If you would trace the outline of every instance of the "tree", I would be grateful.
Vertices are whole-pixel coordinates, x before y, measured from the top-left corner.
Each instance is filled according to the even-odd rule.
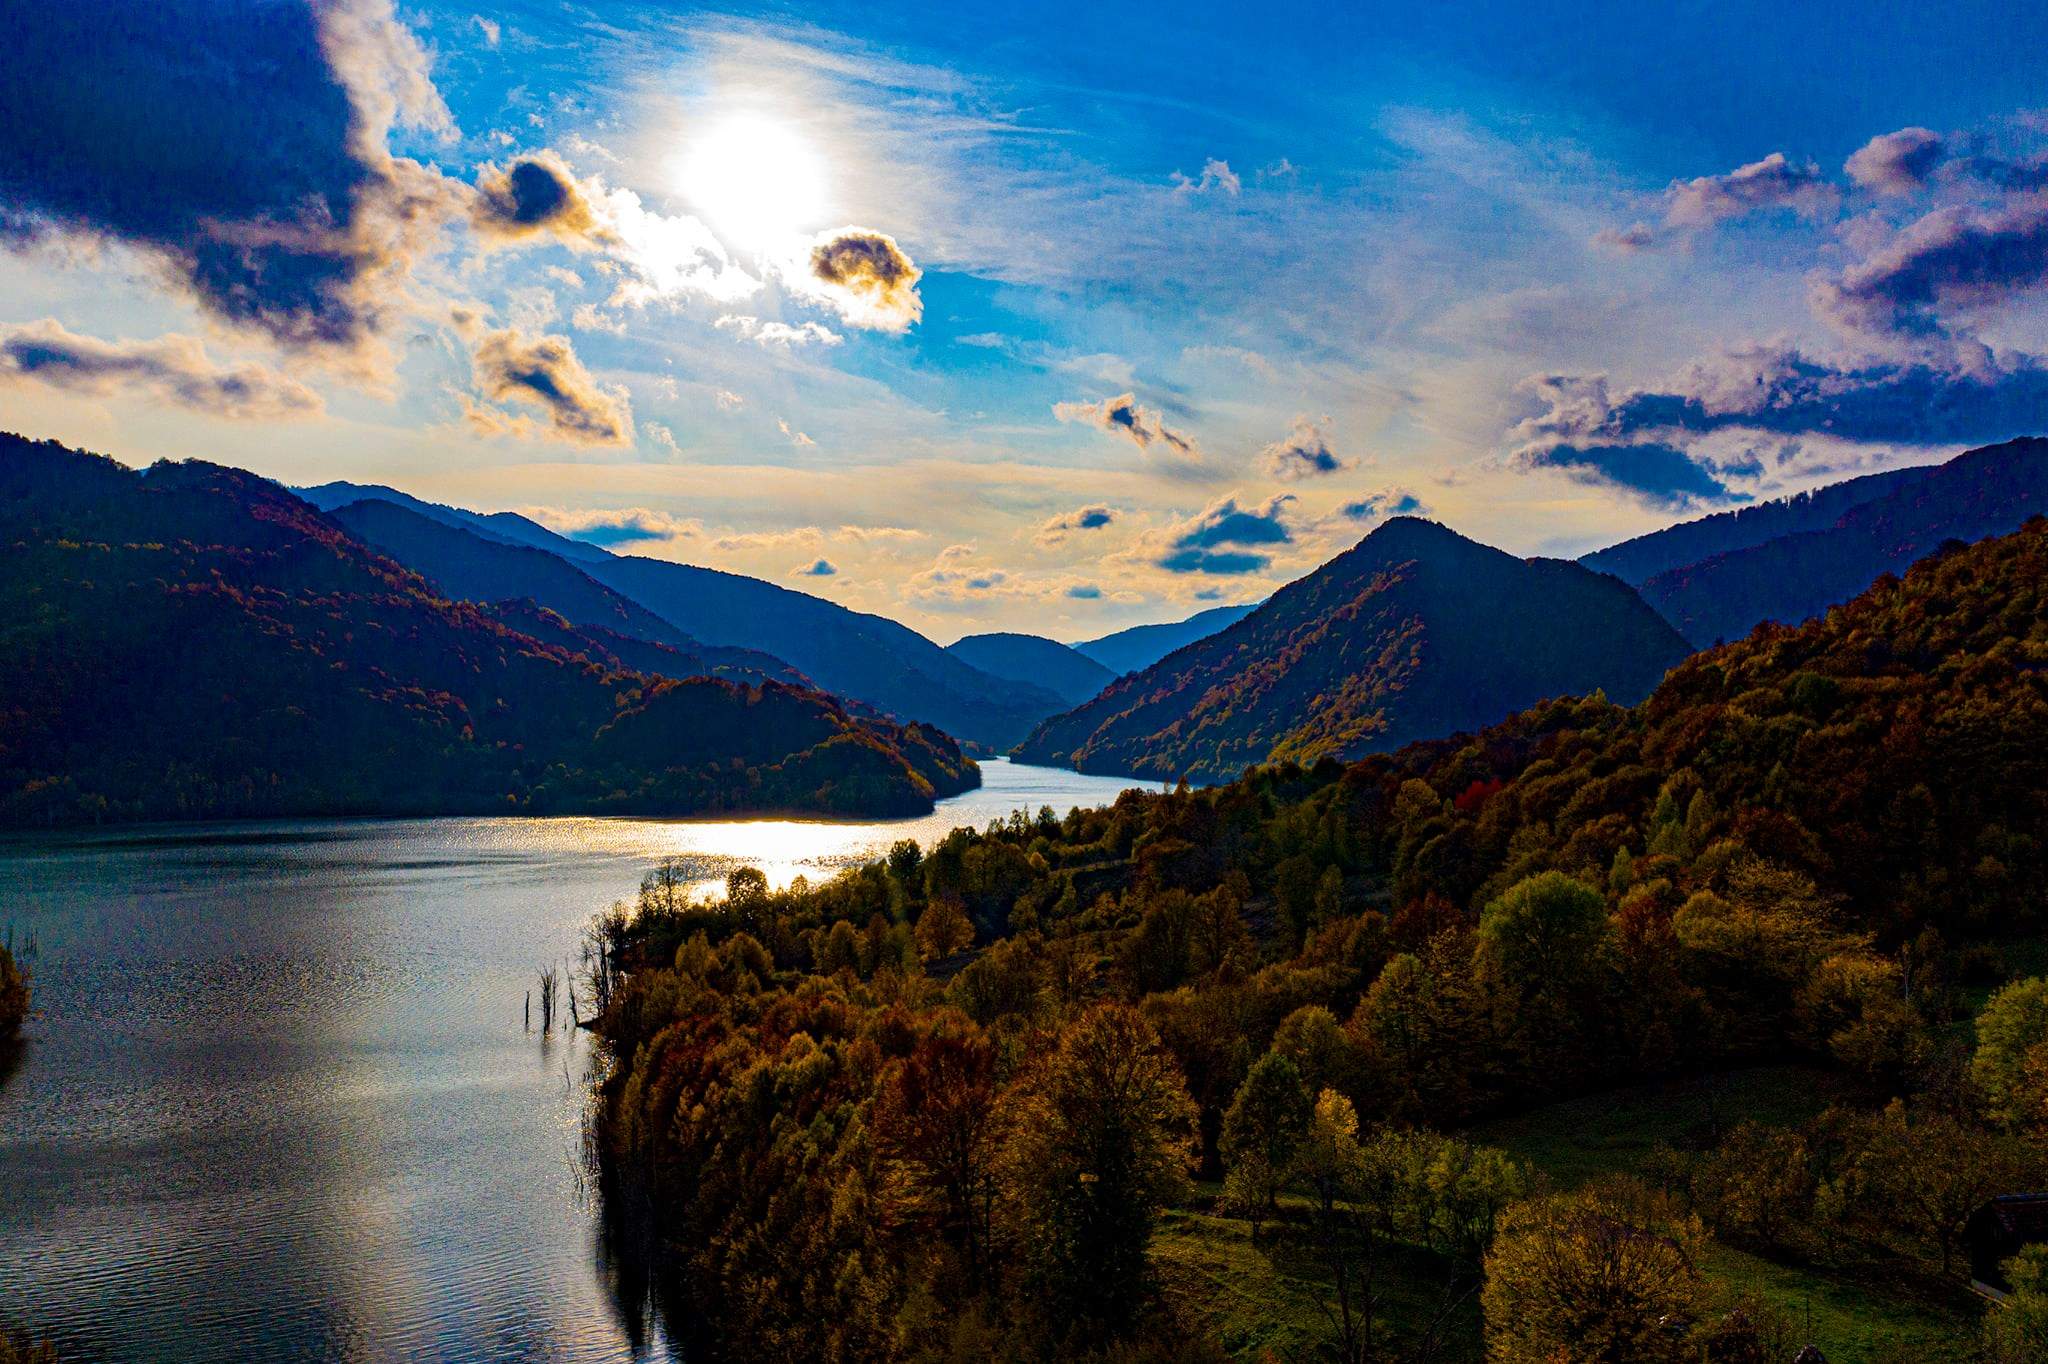
[[[1548,998],[1571,989],[1591,974],[1608,929],[1601,892],[1561,872],[1551,871],[1523,879],[1484,908],[1478,930],[1481,952],[1503,979],[1526,998]]]
[[[726,881],[726,906],[740,925],[751,931],[757,928],[768,901],[769,885],[766,875],[758,868],[743,866],[730,871]]]
[[[999,1131],[995,1115],[996,1052],[978,1026],[957,1014],[941,1014],[894,1072],[878,1099],[874,1121],[879,1150],[909,1185],[908,1205],[915,1211],[928,1211],[935,1205],[943,1227],[960,1242],[971,1282],[980,1287],[990,1261],[990,1233],[997,1187],[995,1175]]]
[[[1987,1116],[2008,1126],[2029,1129],[2048,1126],[2048,979],[2034,978],[2010,983],[1991,996],[1976,1020],[1977,1047],[1971,1072],[1985,1098]]]
[[[1346,1093],[1353,1087],[1353,1047],[1334,1014],[1323,1005],[1305,1005],[1289,1014],[1276,1031],[1271,1047],[1293,1062],[1299,1073],[1302,1084],[1313,1094],[1330,1087]]]
[[[1811,1207],[1814,1189],[1807,1144],[1798,1132],[1745,1121],[1731,1130],[1714,1149],[1701,1156],[1691,1173],[1690,1186],[1695,1205],[1716,1230],[1732,1237],[1773,1246]]]
[[[1013,1228],[1029,1276],[1045,1294],[1049,1318],[1084,1340],[1120,1335],[1128,1331],[1146,1297],[1147,1251],[1159,1209],[1183,1191],[1192,1154],[1196,1111],[1177,1066],[1144,1016],[1125,1004],[1107,1003],[1094,1006],[1060,1034],[1056,1045],[1006,1096],[1005,1178]]]
[[[1338,1330],[1340,1358],[1348,1362],[1363,1359],[1372,1319],[1372,1291],[1369,1276],[1363,1285],[1355,1279],[1357,1267],[1351,1247],[1355,1236],[1347,1203],[1356,1198],[1364,1185],[1365,1161],[1355,1109],[1350,1100],[1333,1090],[1324,1089],[1317,1098],[1309,1128],[1294,1162],[1295,1177],[1308,1191],[1314,1211],[1315,1238],[1331,1273],[1335,1302],[1332,1314]],[[1370,1266],[1371,1232],[1367,1227],[1366,1260]]]
[[[949,895],[933,898],[918,919],[915,931],[920,950],[927,959],[942,959],[971,946],[975,937],[974,929],[957,899]]]
[[[1278,1193],[1290,1174],[1292,1162],[1309,1128],[1313,1108],[1294,1062],[1278,1051],[1269,1051],[1253,1065],[1223,1118],[1219,1144],[1226,1165],[1228,1190],[1250,1218],[1255,1242],[1263,1215],[1275,1206]]]
[[[1875,1221],[1937,1244],[1944,1276],[1951,1270],[1954,1250],[1970,1214],[1984,1201],[2024,1177],[2025,1154],[2009,1140],[1940,1112],[1909,1110],[1903,1101],[1894,1099],[1883,1112],[1856,1124],[1844,1172],[1833,1193],[1848,1207]]]
[[[2028,1247],[2004,1263],[2005,1276],[2012,1289],[2005,1301],[1985,1316],[1982,1341],[1985,1364],[2035,1364],[2048,1357],[2048,1246],[2037,1245]]]
[[[1694,1261],[1704,1238],[1697,1219],[1679,1213],[1668,1198],[1631,1179],[1617,1178],[1572,1193],[1551,1195],[1514,1206],[1504,1214],[1485,1262],[1486,1280],[1482,1295],[1488,1360],[1500,1364],[1677,1364],[1697,1358],[1686,1339],[1703,1306],[1706,1287]]]

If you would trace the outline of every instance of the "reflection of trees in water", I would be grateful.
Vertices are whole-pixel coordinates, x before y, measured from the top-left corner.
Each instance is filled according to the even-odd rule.
[[[713,1357],[709,1335],[691,1307],[680,1276],[660,1268],[675,1259],[662,1254],[647,1180],[606,1155],[598,1130],[602,1099],[599,1091],[611,1068],[600,1046],[592,1049],[582,1127],[579,1185],[583,1197],[594,1199],[597,1216],[596,1261],[608,1304],[636,1359],[673,1352],[678,1358],[705,1359]]]

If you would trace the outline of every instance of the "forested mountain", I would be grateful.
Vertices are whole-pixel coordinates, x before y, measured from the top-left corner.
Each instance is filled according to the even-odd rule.
[[[1999,980],[2002,939],[2038,963],[2048,819],[2048,520],[2017,533],[1937,555],[1801,629],[1775,626],[1684,661],[1632,709],[1595,697],[1552,700],[1481,731],[1344,764],[1270,765],[1224,787],[1123,795],[1113,808],[1019,816],[783,893],[740,880],[714,913],[679,906],[651,876],[638,909],[596,929],[626,970],[600,1023],[619,1062],[602,1082],[595,1129],[610,1206],[627,1208],[703,1357],[980,1358],[1000,1342],[1021,1357],[1213,1358],[1287,1336],[1279,1297],[1309,1283],[1300,1357],[1448,1359],[1432,1298],[1483,1293],[1487,1359],[1576,1360],[1585,1341],[1620,1342],[1599,1357],[1658,1363],[1790,1359],[1821,1294],[1845,1302],[1856,1341],[1893,1299],[1908,1297],[1971,1333],[1914,1358],[2036,1360],[2026,1348],[1979,1355],[1954,1247],[1972,1208],[2048,1176],[2048,982],[2015,980],[1970,1021],[1967,986]],[[1550,1130],[1555,1172],[1446,1133],[1482,1113],[1511,1134],[1534,1106],[1675,1074],[1658,1138]],[[1765,1060],[1793,1071],[1790,1103],[1700,1109],[1712,1077]],[[1223,1181],[1221,1198],[1189,1195],[1188,1167]],[[1185,1281],[1171,1294],[1162,1245],[1171,1233]],[[1248,1315],[1234,1301],[1254,1282],[1270,1294]],[[2048,1307],[2029,1275],[2028,1322]],[[1988,1319],[1994,1345],[2021,1308]],[[1572,1104],[1581,1125],[1616,1105]]]
[[[814,686],[808,678],[775,658],[751,651],[704,645],[641,606],[591,578],[581,567],[545,550],[506,541],[381,499],[371,499],[337,506],[327,514],[359,540],[425,577],[451,599],[485,603],[525,599],[553,611],[578,628],[622,637],[612,647],[630,650],[629,639],[665,646],[668,654],[644,654],[645,663],[623,666],[673,677],[706,675],[751,682],[773,680],[800,687]]]
[[[955,657],[993,676],[1030,683],[1056,693],[1065,705],[1077,705],[1095,695],[1117,676],[1111,670],[1066,644],[1035,635],[997,632],[967,636],[946,647]]]
[[[1157,662],[1178,649],[1219,632],[1257,609],[1257,604],[1215,607],[1198,613],[1182,621],[1132,627],[1072,646],[1076,651],[1108,668],[1112,674],[1121,675],[1139,671]]]
[[[1640,585],[1642,596],[1697,647],[1739,637],[1766,619],[1795,624],[1857,595],[1881,574],[1901,572],[1949,540],[1968,542],[2013,531],[2030,517],[2048,511],[2048,439],[2026,438],[1965,453],[1946,463],[1891,482],[1879,496],[1856,501],[1823,527],[1803,530],[1655,574]],[[1832,489],[1824,489],[1814,497],[1824,506]]]
[[[1059,696],[1040,686],[997,678],[973,667],[899,623],[749,577],[644,557],[612,556],[583,566],[591,576],[665,619],[698,641],[757,650],[783,659],[830,692],[865,703],[899,718],[932,724],[959,738],[996,747],[1012,745],[1041,719],[1064,708]]]
[[[1611,573],[1638,588],[1649,578],[1726,553],[1756,546],[1786,535],[1825,529],[1834,525],[1846,511],[1925,478],[1940,466],[1915,466],[1864,476],[1754,505],[1708,515],[1643,535],[1581,557],[1579,562],[1598,571]]]
[[[1688,651],[1683,640],[1619,580],[1561,560],[1522,560],[1471,541],[1433,522],[1405,516],[1386,522],[1349,551],[1279,592],[1240,622],[1115,683],[1087,705],[1043,723],[1015,752],[1019,760],[1163,779],[1225,780],[1256,762],[1358,756],[1484,725],[1546,697],[1602,690],[1626,702],[1642,697]]]
[[[871,814],[919,812],[979,779],[952,741],[929,730],[853,718],[830,697],[773,683],[751,688],[705,678],[679,681],[614,667],[619,655],[555,617],[535,617],[542,639],[516,628],[523,610],[454,603],[278,485],[240,471],[198,462],[159,464],[140,474],[101,456],[0,436],[0,542],[9,545],[0,582],[0,821],[27,822],[349,813],[798,810]]]

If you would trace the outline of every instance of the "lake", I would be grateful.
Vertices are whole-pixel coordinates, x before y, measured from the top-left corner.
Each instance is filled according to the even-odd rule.
[[[67,1359],[390,1358],[592,1360],[670,1357],[665,1341],[611,1285],[578,1152],[591,1049],[585,1038],[524,1032],[522,1006],[541,966],[568,963],[591,913],[634,892],[646,868],[675,856],[708,885],[739,864],[758,865],[779,885],[801,873],[817,880],[909,836],[927,845],[958,824],[981,826],[1016,809],[1105,805],[1132,781],[985,761],[985,785],[920,819],[871,823],[502,818],[193,824],[0,839],[0,930],[36,939],[36,1017],[0,1075],[0,1313],[56,1342]]]

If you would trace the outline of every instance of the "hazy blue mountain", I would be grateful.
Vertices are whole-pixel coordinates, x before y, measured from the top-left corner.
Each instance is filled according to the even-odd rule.
[[[428,579],[453,599],[492,604],[524,598],[559,615],[572,626],[598,635],[624,668],[670,676],[712,675],[750,681],[771,680],[804,687],[815,683],[779,659],[754,651],[706,645],[590,576],[582,568],[544,550],[492,538],[479,529],[431,517],[380,498],[339,505],[327,514],[359,539]],[[661,646],[659,652],[634,649],[628,640]],[[530,622],[513,627],[536,634]]]
[[[1970,542],[2015,531],[2033,515],[2048,513],[2048,439],[2026,438],[1967,452],[1943,464],[1909,471],[1914,477],[1890,480],[1879,496],[1850,502],[1828,523],[1658,573],[1639,585],[1643,597],[1698,648],[1741,637],[1766,619],[1795,624],[1859,595],[1884,573],[1900,573],[1950,540]],[[1837,505],[1825,488],[1812,498],[1820,506]],[[1854,480],[1863,492],[1872,480]]]
[[[444,524],[472,531],[503,542],[545,550],[575,562],[587,562],[612,557],[606,549],[558,534],[521,515],[512,512],[480,513],[426,501],[387,486],[336,481],[314,487],[293,489],[294,493],[324,512],[350,504],[373,499],[390,503]]]
[[[1094,696],[1117,676],[1111,670],[1068,645],[1039,636],[1018,633],[994,632],[967,636],[948,646],[948,652],[977,668],[998,677],[1035,684],[1054,692],[1068,705],[1076,705]]]
[[[1491,724],[1544,698],[1602,690],[1624,704],[1643,698],[1688,651],[1684,640],[1619,579],[1561,560],[1515,558],[1423,519],[1404,517],[1388,521],[1350,550],[1278,592],[1239,622],[1115,683],[1087,704],[1041,725],[1015,753],[1020,760],[1162,779],[1224,780],[1267,760],[1348,758]]]
[[[1221,631],[1257,609],[1257,604],[1212,607],[1182,621],[1132,627],[1072,646],[1076,651],[1097,662],[1118,676],[1149,667],[1180,648]]]
[[[1716,513],[1643,535],[1581,557],[1579,562],[1599,571],[1611,573],[1638,588],[1653,576],[1721,554],[1757,546],[1782,536],[1829,528],[1853,507],[1885,496],[1928,476],[1936,466],[1916,466],[1861,477],[1747,507]]]

